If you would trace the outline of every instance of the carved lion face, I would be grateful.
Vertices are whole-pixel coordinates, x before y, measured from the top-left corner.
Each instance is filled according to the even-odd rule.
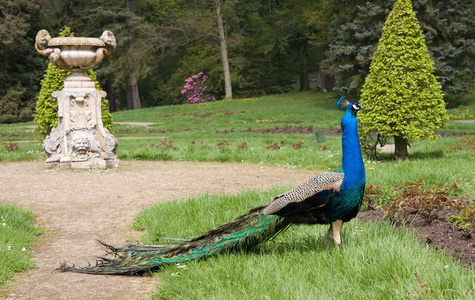
[[[73,146],[74,151],[80,154],[86,154],[90,147],[87,137],[83,136],[78,136],[80,137],[75,137],[73,141],[74,141],[74,145]]]

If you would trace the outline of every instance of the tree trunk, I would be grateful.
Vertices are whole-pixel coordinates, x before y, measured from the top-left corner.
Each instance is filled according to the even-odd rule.
[[[407,148],[408,144],[408,140],[407,138],[403,138],[398,136],[394,136],[395,144],[395,152],[394,152],[396,160],[406,160],[408,157],[408,152]]]
[[[318,76],[317,90],[319,90],[325,93],[332,90],[335,82],[335,76],[327,73],[321,68],[320,68]]]
[[[139,96],[138,83],[136,82],[134,83],[129,83],[127,86],[127,108],[131,110],[137,109],[141,107]]]
[[[134,59],[129,56],[129,76],[127,86],[127,108],[132,110],[137,109],[141,107],[138,85],[135,72],[136,67],[136,63]],[[135,39],[135,32],[132,26],[128,23],[129,37],[129,51],[132,50]],[[127,13],[131,13],[132,0],[125,0],[126,7]]]
[[[217,17],[218,25],[218,30],[220,42],[221,55],[222,59],[224,76],[225,88],[225,99],[232,99],[232,88],[229,64],[227,52],[226,41],[223,22],[222,17],[220,6],[220,1],[216,0],[215,4],[216,4]]]
[[[109,110],[110,112],[114,112],[117,111],[117,106],[115,94],[115,88],[113,85],[114,81],[114,77],[113,73],[110,73],[107,80],[107,84],[108,92],[107,90],[108,96],[108,100]]]
[[[300,67],[300,87],[299,91],[305,91],[310,90],[309,78],[308,73],[308,69],[307,52],[308,42],[306,38],[304,38],[299,44],[299,50],[301,62]]]
[[[325,93],[332,90],[335,82],[335,76],[328,73],[327,60],[326,56],[323,54],[319,69],[318,80],[316,89],[317,91],[321,91]]]

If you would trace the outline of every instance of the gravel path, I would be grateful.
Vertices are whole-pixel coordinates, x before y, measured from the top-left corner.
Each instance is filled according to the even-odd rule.
[[[69,273],[53,272],[64,261],[85,265],[89,261],[94,264],[96,256],[105,254],[96,239],[115,245],[122,245],[127,240],[137,240],[141,234],[131,229],[132,220],[140,211],[153,203],[184,198],[205,192],[214,193],[230,193],[245,189],[266,188],[278,184],[298,184],[314,176],[316,172],[286,169],[257,165],[210,163],[121,161],[119,170],[98,170],[81,171],[47,170],[42,162],[14,163],[0,163],[0,203],[16,203],[31,209],[39,215],[35,223],[48,231],[31,251],[35,255],[34,262],[40,267],[17,275],[11,287],[0,291],[0,296],[4,299],[149,299],[153,291],[154,281],[159,279],[157,274],[155,278],[144,276],[125,277],[121,276],[98,276]]]

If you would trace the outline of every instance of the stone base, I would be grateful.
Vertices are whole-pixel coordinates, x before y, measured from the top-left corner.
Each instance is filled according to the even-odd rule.
[[[114,169],[119,167],[119,159],[117,158],[113,159],[107,159],[105,160],[106,164],[106,168],[109,169]]]
[[[119,160],[117,158],[113,159],[104,159],[100,157],[96,157],[85,161],[67,161],[59,162],[61,161],[50,162],[46,162],[46,166],[50,169],[52,168],[67,169],[65,170],[72,169],[86,170],[89,169],[113,169],[118,168],[119,164]]]
[[[93,79],[86,75],[84,70],[76,68],[71,70],[72,74],[66,78],[63,90],[52,92],[52,97],[58,101],[58,124],[45,139],[42,144],[43,148],[47,154],[46,163],[49,168],[56,167],[63,169],[102,169],[118,167],[118,158],[116,152],[118,145],[117,139],[102,124],[101,102],[107,93],[95,89]]]

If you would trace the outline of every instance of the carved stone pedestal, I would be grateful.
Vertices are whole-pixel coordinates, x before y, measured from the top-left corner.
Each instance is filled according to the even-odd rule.
[[[97,67],[105,56],[111,55],[115,51],[116,45],[115,38],[112,32],[106,30],[100,38],[74,37],[61,37],[52,39],[46,30],[42,30],[37,33],[35,47],[39,53],[48,57],[53,64],[60,68],[71,70],[71,75],[66,78],[63,89],[52,93],[52,97],[58,102],[58,127],[53,129],[42,145],[47,155],[46,163],[48,167],[54,167],[78,169],[105,168],[118,168],[118,158],[116,152],[118,145],[117,139],[102,125],[101,101],[107,94],[95,88],[93,79],[85,74],[85,70]]]
[[[82,71],[76,72],[73,68],[72,75],[66,78],[63,90],[52,94],[53,98],[58,102],[58,127],[53,129],[51,133],[44,141],[42,145],[47,155],[46,163],[48,167],[54,167],[80,169],[100,168],[101,169],[118,167],[118,160],[116,152],[118,144],[117,140],[107,129],[103,127],[101,113],[101,101],[106,96],[105,92],[95,89],[93,80]]]

